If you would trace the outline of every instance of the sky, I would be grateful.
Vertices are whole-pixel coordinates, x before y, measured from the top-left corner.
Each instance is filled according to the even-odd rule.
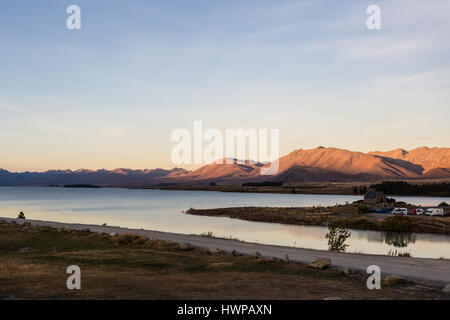
[[[0,167],[12,171],[41,171],[52,169],[172,168],[171,151],[175,144],[171,139],[171,133],[178,128],[193,130],[194,121],[202,121],[204,128],[280,129],[280,155],[299,148],[335,147],[364,152],[399,148],[412,149],[421,146],[450,147],[450,1],[403,0],[371,1],[217,0],[129,0],[37,0],[2,0],[0,6]],[[66,8],[73,3],[81,8],[81,30],[68,30]],[[373,3],[381,8],[381,30],[368,30],[366,8]]]

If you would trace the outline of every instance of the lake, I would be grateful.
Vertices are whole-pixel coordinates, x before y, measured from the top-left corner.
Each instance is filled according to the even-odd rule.
[[[343,195],[262,194],[254,193],[237,193],[194,191],[178,191],[104,188],[100,189],[86,189],[31,187],[0,187],[0,216],[15,218],[21,210],[30,219],[89,224],[106,224],[116,226],[189,234],[200,234],[209,231],[220,237],[230,237],[250,242],[326,250],[328,245],[325,236],[328,228],[317,226],[302,226],[252,222],[225,218],[184,215],[183,210],[190,208],[208,208],[242,206],[262,206],[299,207],[319,205],[326,206],[361,200],[362,196]],[[409,253],[412,257],[441,258],[450,258],[450,237],[445,235],[423,234],[408,234],[358,230],[351,230],[352,234],[348,241],[348,252],[379,254]],[[450,204],[450,198],[412,197],[395,197],[397,200],[424,206],[434,206],[444,201]]]

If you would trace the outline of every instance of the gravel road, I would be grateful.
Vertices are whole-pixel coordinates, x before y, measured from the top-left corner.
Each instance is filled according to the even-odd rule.
[[[383,275],[397,275],[413,281],[431,285],[445,285],[450,283],[450,259],[429,259],[406,257],[396,257],[376,255],[347,253],[341,253],[281,246],[250,243],[233,240],[204,237],[197,235],[188,235],[139,229],[131,229],[118,227],[54,222],[33,220],[24,220],[5,218],[0,218],[0,220],[15,221],[19,224],[27,221],[33,225],[48,226],[58,228],[68,228],[77,230],[88,229],[93,232],[102,233],[100,232],[119,234],[131,233],[145,236],[149,238],[179,243],[188,244],[194,247],[208,249],[216,249],[227,252],[235,251],[248,256],[258,251],[265,258],[274,257],[284,259],[287,255],[290,261],[308,263],[317,258],[327,258],[332,260],[332,267],[342,267],[365,272],[370,264],[379,266]]]

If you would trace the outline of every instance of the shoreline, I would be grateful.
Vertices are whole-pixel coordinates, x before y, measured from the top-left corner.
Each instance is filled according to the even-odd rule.
[[[332,223],[342,228],[349,229],[378,231],[432,234],[450,235],[450,217],[408,216],[394,216],[390,214],[385,214],[365,212],[359,212],[364,205],[354,204],[327,207],[236,207],[205,209],[197,209],[191,208],[185,211],[186,214],[201,216],[222,217],[247,221],[270,223],[277,223],[291,225],[318,226],[325,227]]]
[[[281,188],[284,190],[269,190],[262,187],[243,187],[232,185],[221,188],[225,186],[212,187],[201,185],[184,186],[180,185],[167,187],[155,186],[134,187],[120,186],[109,186],[107,185],[103,186],[81,187],[41,185],[11,185],[13,186],[6,185],[4,186],[0,186],[0,188],[40,188],[63,189],[112,189],[135,190],[150,190],[173,191],[192,191],[213,192],[236,193],[268,194],[281,194],[304,195],[319,195],[342,196],[354,196],[363,198],[364,194],[356,194],[352,192],[339,191],[333,192],[321,192],[305,191],[305,189],[296,187],[296,192],[292,193],[291,188]],[[445,198],[450,200],[450,197],[439,195],[409,195],[387,194],[385,195],[391,198],[395,197],[406,198]]]
[[[230,253],[234,251],[244,255],[251,255],[258,251],[264,258],[272,258],[285,259],[287,255],[290,261],[302,263],[309,263],[318,258],[326,258],[331,259],[333,268],[350,268],[364,273],[369,265],[379,265],[383,275],[394,274],[415,282],[433,285],[446,285],[449,281],[450,260],[446,259],[413,258],[351,253],[340,253],[328,251],[252,243],[235,240],[206,237],[198,235],[188,235],[139,229],[133,229],[95,225],[34,220],[5,218],[0,217],[0,220],[18,224],[29,223],[34,226],[45,226],[55,228],[68,228],[74,230],[89,230],[96,233],[121,234],[134,234],[144,236],[150,239],[161,240],[181,244],[187,244],[196,248],[209,249]]]
[[[378,183],[381,181],[369,182],[366,181],[362,182],[354,181],[356,182],[305,182],[302,184],[289,184],[281,186],[245,186],[238,184],[209,185],[201,184],[196,185],[184,184],[178,184],[163,186],[159,185],[155,186],[143,187],[143,189],[171,190],[202,191],[233,192],[240,193],[259,193],[282,194],[326,195],[341,195],[364,196],[364,194],[354,192],[354,187],[365,187],[369,189],[371,185]],[[418,197],[441,198],[449,198],[449,196],[436,194],[385,194],[389,197]],[[415,182],[417,181],[405,180],[408,182]],[[425,183],[421,179],[420,182]]]

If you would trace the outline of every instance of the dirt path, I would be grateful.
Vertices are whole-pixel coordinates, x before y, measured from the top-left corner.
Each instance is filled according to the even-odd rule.
[[[28,222],[34,225],[48,226],[58,228],[67,228],[79,230],[88,229],[93,232],[102,233],[100,232],[120,234],[131,233],[145,236],[149,238],[188,244],[195,247],[209,249],[217,248],[222,251],[231,252],[234,250],[245,255],[249,255],[255,252],[259,252],[264,257],[274,257],[284,259],[287,255],[290,260],[303,263],[308,263],[317,258],[327,258],[331,259],[333,267],[344,267],[365,272],[369,265],[377,265],[381,268],[382,274],[387,275],[391,274],[398,275],[417,282],[434,285],[444,285],[450,283],[450,260],[440,259],[429,259],[405,257],[394,257],[377,255],[342,253],[271,245],[267,245],[244,242],[233,240],[212,238],[195,235],[188,235],[146,230],[83,224],[77,224],[32,220],[22,220],[7,218],[0,218],[0,220],[15,221],[20,225],[24,222]]]

